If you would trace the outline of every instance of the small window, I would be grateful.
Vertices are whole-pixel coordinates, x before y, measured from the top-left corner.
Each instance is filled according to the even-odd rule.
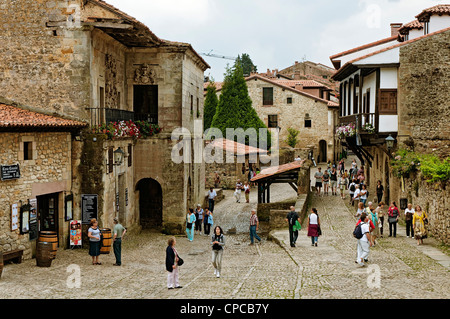
[[[273,88],[269,87],[271,88],[263,88],[263,105],[273,105]]]
[[[268,115],[268,128],[274,128],[278,127],[278,115]]]
[[[128,144],[128,167],[131,167],[132,165],[132,144]]]
[[[31,160],[33,159],[33,155],[32,142],[24,142],[23,145],[23,150],[24,160]]]
[[[308,113],[306,113],[305,116],[305,128],[311,128],[312,126],[312,122],[310,117]]]
[[[287,104],[292,104],[292,97],[287,97]]]
[[[397,114],[397,90],[395,89],[381,89],[380,92],[380,104],[379,113],[382,114]]]

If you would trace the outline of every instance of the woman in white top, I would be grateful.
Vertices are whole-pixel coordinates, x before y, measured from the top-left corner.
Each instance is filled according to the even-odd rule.
[[[312,208],[311,210],[311,214],[309,215],[307,227],[308,231],[307,236],[311,237],[312,245],[317,247],[318,238],[320,234],[320,220],[317,213],[317,209],[316,208]]]

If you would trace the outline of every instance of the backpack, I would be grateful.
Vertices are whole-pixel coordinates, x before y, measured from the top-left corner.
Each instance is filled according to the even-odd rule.
[[[355,228],[353,232],[353,236],[358,239],[361,239],[363,237],[363,233],[362,232],[361,227],[363,223],[362,222],[358,224]]]
[[[291,225],[295,225],[295,221],[296,221],[298,217],[296,219],[296,216],[299,216],[295,213],[297,212],[293,212],[291,211],[289,215],[289,224]]]
[[[353,192],[354,192],[356,188],[355,189],[355,185],[353,182],[350,186],[350,191]]]

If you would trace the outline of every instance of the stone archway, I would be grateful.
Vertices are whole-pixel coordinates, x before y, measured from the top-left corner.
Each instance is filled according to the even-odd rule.
[[[144,178],[139,181],[136,186],[136,189],[139,193],[139,214],[140,224],[143,229],[154,228],[158,228],[162,226],[163,208],[162,188],[159,182],[153,179],[149,178]]]

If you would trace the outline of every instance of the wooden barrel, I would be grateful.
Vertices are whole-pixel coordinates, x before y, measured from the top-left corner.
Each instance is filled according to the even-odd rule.
[[[0,252],[0,280],[1,278],[1,277],[3,270],[4,267],[3,254],[4,253]]]
[[[111,249],[112,241],[112,234],[111,229],[107,228],[100,229],[101,233],[102,231],[103,238],[101,247],[100,252],[100,254],[109,254]]]
[[[58,241],[57,232],[55,231],[40,231],[39,233],[38,242],[44,242],[51,243],[52,245],[51,254],[52,252],[53,259],[56,258],[56,254],[58,247]]]
[[[42,242],[37,242],[36,253],[36,263],[38,267],[50,267],[53,259],[54,259],[53,250],[53,243],[51,242],[44,242],[40,241]]]

